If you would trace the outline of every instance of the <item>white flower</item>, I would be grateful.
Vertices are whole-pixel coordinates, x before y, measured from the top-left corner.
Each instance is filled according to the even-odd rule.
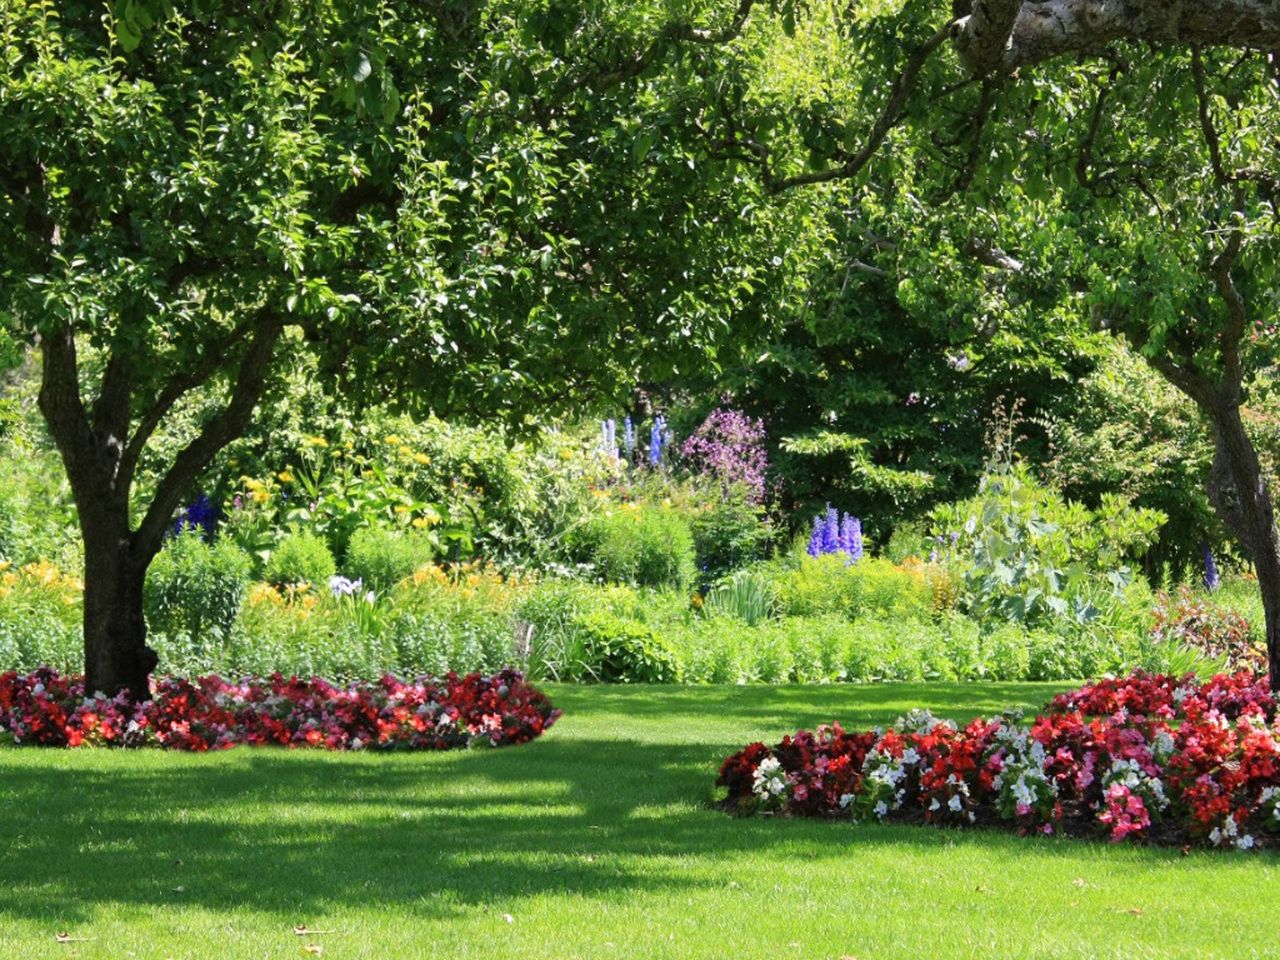
[[[1208,838],[1212,845],[1216,846],[1220,844],[1223,838],[1222,831],[1216,827],[1209,833]]]
[[[941,805],[938,799],[934,797],[931,802],[929,808],[930,811],[935,811],[940,809]]]
[[[1238,839],[1235,844],[1238,849],[1243,850],[1251,849],[1254,845],[1254,839],[1252,835],[1246,834]]]
[[[874,809],[874,813],[881,818],[885,817],[888,811],[888,806],[883,800],[876,803]]]
[[[847,809],[854,799],[854,794],[850,793],[846,793],[841,795],[839,799],[839,806],[843,809]]]
[[[752,791],[760,800],[773,800],[781,796],[787,788],[787,779],[779,761],[773,757],[766,757],[757,767],[753,775]]]
[[[960,812],[962,808],[962,801],[960,795],[953,795],[948,802],[948,808],[953,812]]]

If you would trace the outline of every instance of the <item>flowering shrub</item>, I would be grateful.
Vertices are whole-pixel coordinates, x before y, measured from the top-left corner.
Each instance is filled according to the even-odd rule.
[[[752,418],[737,410],[722,408],[713,411],[683,443],[680,451],[687,464],[696,471],[718,482],[725,491],[741,485],[752,502],[759,503],[765,499],[768,463],[765,445],[765,428],[762,420]]]
[[[1182,645],[1226,664],[1229,669],[1265,671],[1267,663],[1265,648],[1250,635],[1250,626],[1247,620],[1234,610],[1195,596],[1187,587],[1182,586],[1176,595],[1161,593],[1157,598],[1151,635],[1157,642]]]
[[[1280,724],[1275,701],[1262,678],[1245,672],[1204,681],[1141,673],[1101,681],[1058,696],[1028,725],[1016,711],[988,720],[978,718],[962,729],[925,711],[913,711],[889,729],[848,735],[838,725],[800,732],[771,748],[757,742],[725,760],[716,784],[727,788],[726,806],[739,812],[774,811],[786,814],[953,824],[1006,824],[1024,833],[1104,834],[1112,839],[1249,848],[1280,844]]]
[[[0,673],[0,741],[39,746],[152,746],[191,751],[269,744],[337,750],[380,749],[435,749],[524,743],[538,736],[560,716],[544,695],[513,670],[504,670],[492,676],[451,674],[439,679],[424,677],[406,683],[388,675],[376,682],[339,687],[320,679],[286,678],[280,675],[230,682],[216,676],[153,679],[151,700],[136,705],[125,697],[85,696],[83,680],[42,668],[28,675]]]

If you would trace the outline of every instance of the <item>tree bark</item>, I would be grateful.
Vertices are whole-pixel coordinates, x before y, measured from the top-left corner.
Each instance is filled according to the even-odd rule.
[[[1253,561],[1263,603],[1271,690],[1280,692],[1280,534],[1277,530],[1271,495],[1255,449],[1241,419],[1238,399],[1217,394],[1201,405],[1210,420],[1215,443],[1215,457],[1208,484],[1208,492],[1215,509]]]
[[[1270,50],[1280,47],[1280,0],[1194,0],[1174,3],[1169,0],[975,0],[967,16],[958,18],[954,27],[956,52],[968,70],[976,76],[1007,72],[1065,55],[1095,53],[1116,42],[1142,42],[1170,46],[1227,46],[1245,49]]]
[[[160,548],[180,502],[219,450],[242,434],[263,391],[274,350],[284,326],[280,317],[265,308],[242,331],[248,334],[226,407],[206,422],[196,437],[180,451],[158,487],[137,529],[130,527],[130,497],[134,469],[143,447],[170,408],[185,393],[208,380],[216,367],[200,360],[192,370],[175,372],[176,379],[157,396],[129,437],[136,388],[128,355],[113,352],[106,365],[101,390],[91,413],[82,400],[75,337],[68,325],[41,337],[43,367],[39,406],[62,457],[77,507],[85,553],[83,634],[86,690],[113,696],[124,691],[136,701],[149,698],[149,676],[159,662],[156,652],[147,646],[143,594],[147,568]]]
[[[101,530],[87,524],[84,537],[85,559],[84,596],[84,656],[87,693],[99,692],[111,695],[124,691],[134,700],[149,699],[149,676],[158,663],[158,655],[146,643],[146,627],[143,609],[143,589],[149,558],[137,557],[128,530],[127,515],[117,514],[105,522]]]

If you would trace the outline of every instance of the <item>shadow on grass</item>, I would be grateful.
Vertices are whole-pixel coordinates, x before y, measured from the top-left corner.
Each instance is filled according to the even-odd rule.
[[[1016,855],[1095,861],[1102,847],[1076,841],[1025,840],[1006,834],[794,820],[732,819],[710,808],[715,762],[707,746],[553,736],[526,747],[482,753],[334,756],[266,749],[211,756],[104,754],[82,768],[69,763],[11,766],[0,789],[0,876],[6,880],[0,916],[69,926],[88,921],[97,907],[163,908],[188,903],[213,911],[244,909],[278,916],[282,924],[301,923],[330,909],[386,905],[421,918],[445,918],[477,905],[511,910],[518,899],[549,893],[601,897],[719,886],[716,864],[777,854],[827,870],[854,847],[891,847],[906,858],[958,845],[981,848],[994,864]],[[1138,861],[1169,862],[1176,850],[1127,850],[1121,855]]]

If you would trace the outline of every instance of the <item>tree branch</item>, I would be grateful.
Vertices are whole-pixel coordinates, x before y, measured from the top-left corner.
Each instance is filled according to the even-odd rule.
[[[740,147],[747,152],[737,156],[759,168],[766,191],[774,195],[797,187],[855,177],[870,160],[899,121],[910,95],[914,90],[920,71],[929,58],[950,35],[952,23],[948,23],[937,30],[927,41],[915,49],[891,84],[889,97],[860,148],[838,166],[779,178],[772,168],[769,147],[732,130],[722,145],[729,148]]]
[[[672,22],[663,27],[643,50],[624,62],[602,69],[592,77],[576,77],[562,85],[565,92],[574,86],[586,85],[598,92],[635,78],[661,59],[672,46],[680,42],[703,45],[712,45],[728,43],[740,35],[757,0],[739,0],[738,6],[728,23],[719,29],[698,28],[684,22]]]
[[[80,395],[78,365],[74,335],[69,324],[64,323],[40,338],[42,361],[42,380],[38,398],[38,405],[63,460],[78,505],[83,509],[92,499],[92,485],[97,469],[91,422]]]
[[[138,425],[132,432],[122,454],[118,474],[124,482],[131,483],[139,460],[146,445],[164,418],[182,397],[207,383],[225,361],[227,351],[234,347],[255,326],[256,318],[251,318],[242,322],[225,337],[208,346],[198,362],[188,369],[175,372],[164,385],[150,406],[142,413]]]
[[[1192,47],[1191,61],[1194,84],[1197,96],[1198,113],[1202,134],[1209,152],[1215,182],[1220,186],[1225,185],[1228,179],[1223,165],[1220,141],[1212,120],[1206,87],[1204,67],[1199,46]]]
[[[206,423],[198,435],[178,454],[169,470],[161,480],[143,519],[132,538],[137,557],[150,558],[158,551],[173,515],[187,491],[220,450],[243,433],[264,390],[272,356],[283,327],[283,320],[272,311],[262,311],[256,318],[253,336],[241,361],[231,398],[225,408]]]
[[[1167,0],[1026,0],[1018,5],[1014,0],[979,0],[973,12],[959,22],[956,39],[957,50],[970,72],[981,75],[993,72],[1006,73],[1067,54],[1095,54],[1118,41],[1194,46],[1230,46],[1243,49],[1274,50],[1280,48],[1280,0],[1200,0],[1172,3]],[[1012,24],[1002,37],[1011,7],[1015,7]]]

